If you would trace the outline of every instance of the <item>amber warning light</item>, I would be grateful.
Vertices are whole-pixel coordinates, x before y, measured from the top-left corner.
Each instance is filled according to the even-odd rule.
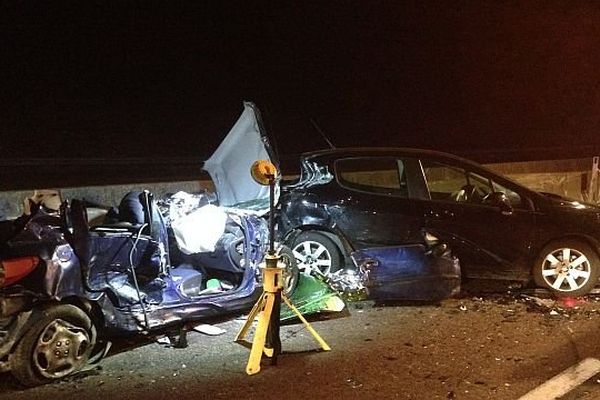
[[[39,258],[34,256],[29,257],[24,257],[0,261],[0,287],[4,287],[16,282],[25,277],[35,269],[39,262]]]

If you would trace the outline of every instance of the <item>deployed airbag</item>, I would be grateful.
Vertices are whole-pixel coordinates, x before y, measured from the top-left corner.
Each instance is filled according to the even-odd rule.
[[[194,210],[194,211],[171,222],[171,226],[179,248],[185,254],[191,254],[203,252],[211,252],[215,250],[215,246],[225,230],[227,215],[224,210],[216,206],[210,204]]]

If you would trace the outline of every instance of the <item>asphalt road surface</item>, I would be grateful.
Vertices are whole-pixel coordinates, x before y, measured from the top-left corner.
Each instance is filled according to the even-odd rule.
[[[555,302],[548,300],[544,304],[516,295],[490,295],[450,299],[436,305],[376,305],[370,302],[352,303],[349,308],[350,316],[312,323],[333,349],[329,352],[316,351],[319,347],[302,325],[282,326],[281,335],[284,352],[275,367],[263,361],[262,372],[253,376],[246,375],[245,368],[250,351],[232,341],[244,321],[240,319],[220,324],[227,332],[219,336],[208,336],[194,332],[188,335],[189,347],[182,349],[169,348],[156,342],[108,357],[96,368],[62,382],[31,389],[20,388],[9,374],[0,375],[0,399],[161,399],[491,399],[517,399],[564,370],[589,357],[600,358],[600,298],[592,296],[582,301]],[[600,399],[600,376],[593,376],[559,399],[565,400]]]

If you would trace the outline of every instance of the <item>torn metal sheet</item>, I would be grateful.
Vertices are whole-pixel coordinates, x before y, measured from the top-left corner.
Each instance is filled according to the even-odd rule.
[[[171,225],[172,222],[184,217],[194,211],[206,205],[212,204],[216,204],[216,196],[212,193],[208,192],[196,193],[189,193],[182,191],[176,193],[165,197],[157,201],[157,205],[164,218],[167,225]]]
[[[365,276],[359,271],[348,269],[342,269],[332,273],[327,276],[323,276],[324,281],[333,289],[340,294],[343,299],[347,301],[357,301],[367,299],[367,293],[365,285]]]

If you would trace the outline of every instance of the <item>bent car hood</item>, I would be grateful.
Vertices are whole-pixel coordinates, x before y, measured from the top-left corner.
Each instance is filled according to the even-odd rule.
[[[268,208],[269,188],[258,184],[253,179],[250,173],[251,166],[257,160],[264,159],[269,160],[279,168],[279,166],[264,129],[258,108],[252,102],[243,102],[244,110],[228,134],[210,158],[204,162],[203,169],[209,173],[214,183],[220,206],[256,209],[264,209]]]

